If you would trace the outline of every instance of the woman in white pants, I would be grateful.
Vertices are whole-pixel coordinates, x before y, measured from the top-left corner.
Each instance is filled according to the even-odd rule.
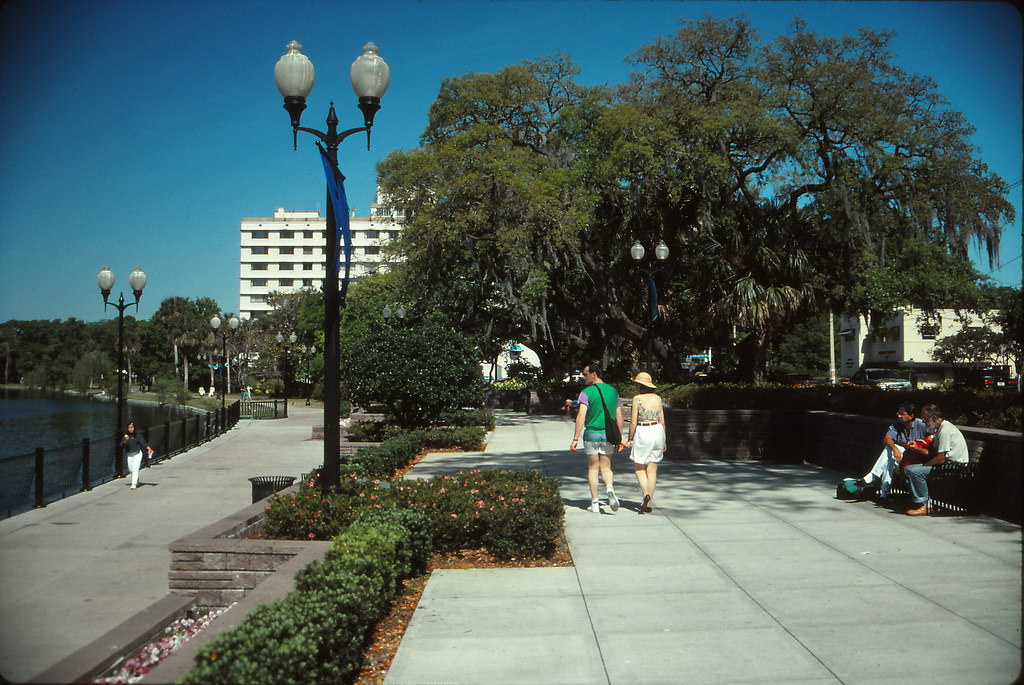
[[[650,511],[655,489],[658,464],[662,459],[666,450],[666,434],[664,413],[662,399],[655,391],[655,386],[649,372],[639,372],[633,380],[637,385],[638,392],[633,398],[632,402],[629,438],[626,445],[631,447],[630,457],[643,497],[638,513],[642,514]]]
[[[136,432],[135,426],[133,421],[129,421],[127,425],[127,430],[122,439],[121,444],[127,455],[127,461],[131,474],[131,488],[136,489],[138,485],[140,468],[142,462],[143,450],[146,450],[151,457],[154,452],[153,448],[148,444],[143,436]]]

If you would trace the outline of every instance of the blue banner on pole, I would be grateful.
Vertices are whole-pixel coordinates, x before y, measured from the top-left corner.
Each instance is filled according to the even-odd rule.
[[[346,277],[349,271],[352,246],[350,229],[349,210],[345,193],[342,175],[336,166],[327,155],[322,146],[318,142],[317,146],[320,152],[326,175],[329,199],[333,207],[336,224],[336,244],[343,245],[343,250],[338,250],[338,266],[341,267],[341,257],[343,253]]]
[[[649,285],[649,312],[650,320],[652,323],[658,319],[659,315],[657,290],[654,278],[652,277],[648,279]]]

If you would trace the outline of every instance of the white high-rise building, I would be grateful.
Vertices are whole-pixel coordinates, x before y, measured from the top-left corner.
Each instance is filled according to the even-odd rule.
[[[271,310],[266,298],[273,292],[291,292],[307,288],[322,289],[325,276],[325,236],[326,218],[317,211],[292,211],[278,208],[272,217],[242,218],[240,228],[240,282],[239,315],[243,319],[257,316]],[[371,207],[371,217],[350,217],[352,244],[350,281],[381,268],[384,263],[382,247],[396,237],[402,226],[386,207],[374,203]]]

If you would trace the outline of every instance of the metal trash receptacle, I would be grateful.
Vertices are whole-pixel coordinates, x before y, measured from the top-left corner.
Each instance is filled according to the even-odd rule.
[[[258,477],[250,477],[249,480],[252,485],[252,502],[255,503],[270,496],[276,492],[289,487],[294,483],[297,477],[287,476],[262,476]]]

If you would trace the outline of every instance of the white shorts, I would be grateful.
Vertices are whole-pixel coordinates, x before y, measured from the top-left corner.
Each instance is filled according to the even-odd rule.
[[[664,426],[658,423],[653,425],[641,425],[637,427],[631,446],[630,458],[634,463],[643,464],[661,461],[666,447],[666,436]]]

